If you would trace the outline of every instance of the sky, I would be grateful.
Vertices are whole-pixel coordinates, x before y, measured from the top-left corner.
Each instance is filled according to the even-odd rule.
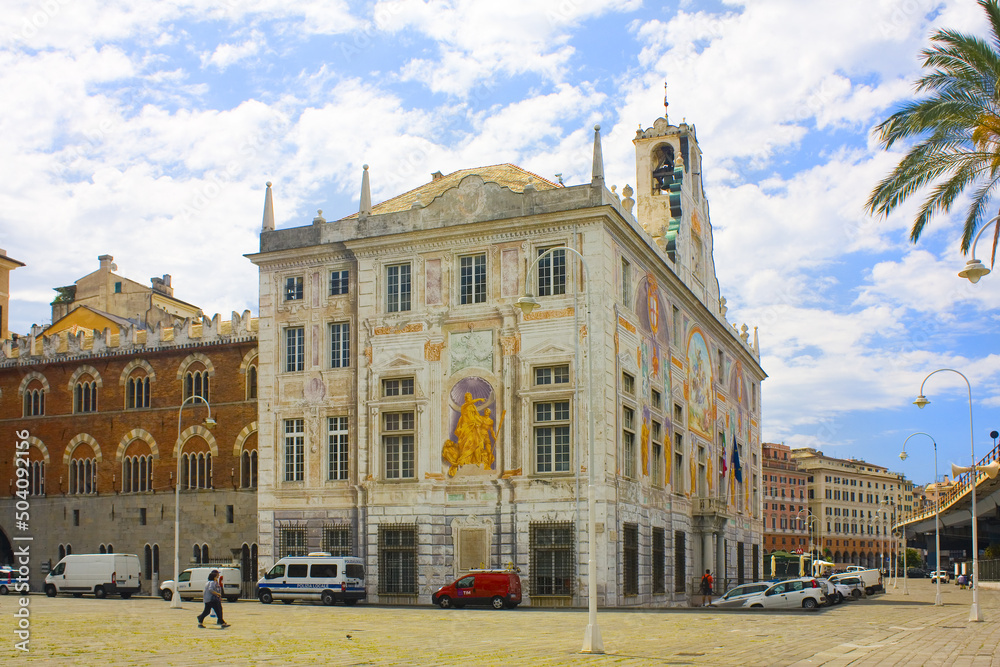
[[[991,450],[990,431],[1000,429],[1000,275],[990,275],[974,286],[956,276],[966,260],[959,251],[959,215],[936,218],[915,246],[907,236],[916,201],[886,219],[867,216],[863,206],[874,185],[892,169],[902,153],[881,151],[870,129],[911,96],[928,36],[941,27],[985,35],[984,15],[973,0],[753,0],[644,2],[637,0],[474,1],[220,0],[7,0],[0,26],[0,247],[27,266],[12,273],[10,324],[15,333],[49,321],[53,290],[98,269],[98,255],[113,254],[120,274],[142,282],[169,272],[177,296],[213,314],[257,309],[257,271],[243,255],[258,250],[265,182],[273,181],[277,227],[308,225],[319,209],[331,221],[358,210],[362,164],[370,164],[375,203],[427,182],[432,172],[507,162],[570,185],[589,182],[593,124],[601,123],[607,184],[635,184],[634,132],[663,114],[663,82],[669,82],[669,120],[696,125],[714,233],[715,263],[730,322],[758,327],[763,370],[763,440],[881,464],[922,484],[934,478],[933,447],[923,435],[909,440],[905,464],[897,455],[911,433],[928,432],[938,445],[939,473]],[[970,441],[968,392],[960,376],[946,371],[929,378],[924,392],[933,403],[920,411],[912,404],[926,375],[939,368],[957,369],[971,381],[974,426]]]

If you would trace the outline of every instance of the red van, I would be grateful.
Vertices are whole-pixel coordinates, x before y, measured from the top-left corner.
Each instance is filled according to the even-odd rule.
[[[432,602],[444,609],[452,607],[460,608],[468,604],[490,605],[497,610],[505,607],[514,608],[521,602],[521,583],[518,573],[514,570],[473,570],[452,583],[441,588],[432,595]]]

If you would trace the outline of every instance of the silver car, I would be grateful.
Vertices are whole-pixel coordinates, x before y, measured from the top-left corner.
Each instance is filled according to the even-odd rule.
[[[742,607],[744,603],[748,598],[753,596],[766,590],[771,585],[768,583],[752,583],[740,585],[732,589],[722,596],[714,599],[708,606],[721,608],[734,607]]]

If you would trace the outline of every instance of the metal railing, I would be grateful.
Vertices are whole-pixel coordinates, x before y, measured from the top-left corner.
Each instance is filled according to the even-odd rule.
[[[955,484],[946,492],[940,496],[940,510],[944,511],[968,493],[971,489],[972,471],[961,474],[955,478]],[[936,511],[934,506],[919,512],[912,512],[898,521],[896,525],[903,525],[933,517]],[[978,470],[978,467],[997,459],[1000,454],[1000,443],[991,449],[989,453],[977,463],[976,480],[977,485],[986,474]]]

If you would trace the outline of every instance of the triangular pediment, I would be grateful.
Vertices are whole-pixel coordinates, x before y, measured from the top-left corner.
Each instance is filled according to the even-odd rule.
[[[412,369],[421,366],[420,362],[404,354],[394,354],[385,360],[377,360],[372,364],[376,370],[385,371]]]

